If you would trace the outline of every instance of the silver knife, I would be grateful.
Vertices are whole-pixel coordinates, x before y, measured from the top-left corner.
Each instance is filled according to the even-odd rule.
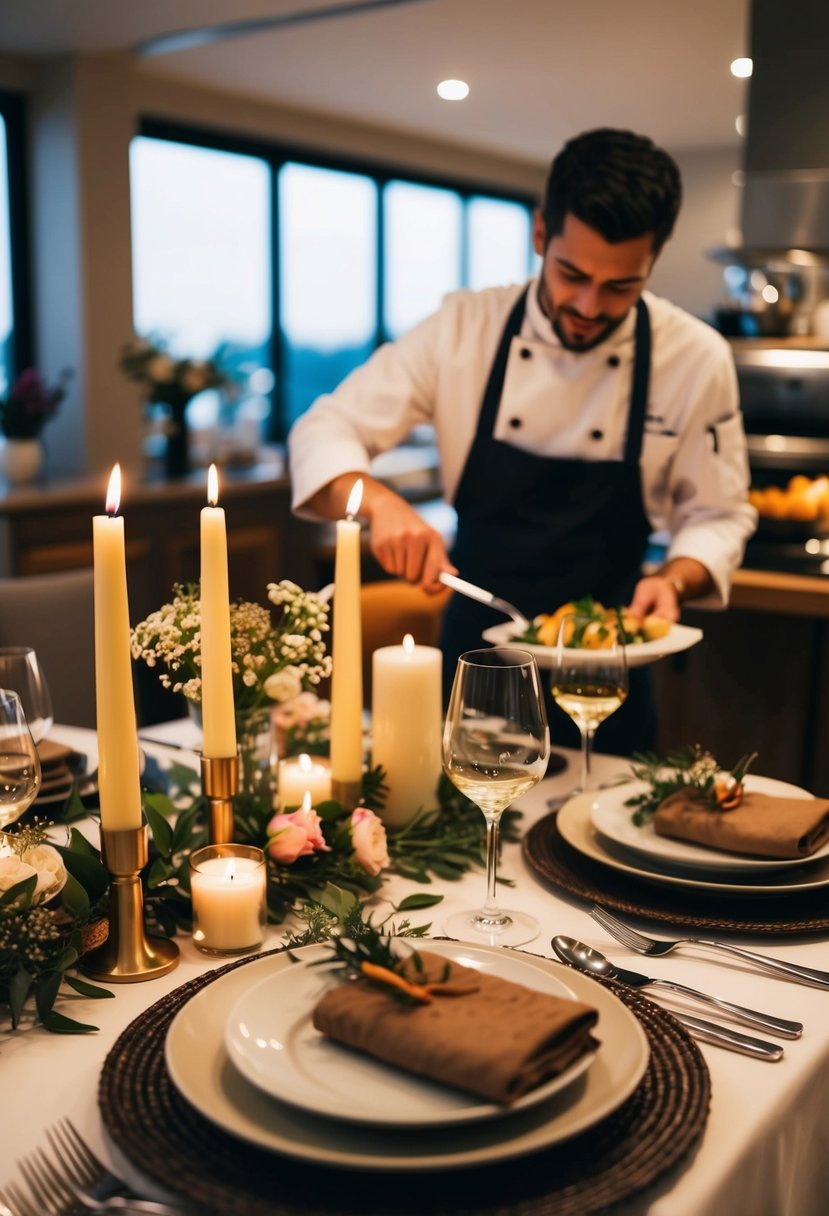
[[[615,964],[610,964],[604,974],[612,978],[636,988],[657,987],[673,991],[713,1006],[730,1014],[743,1023],[774,1032],[786,1038],[795,1039],[801,1036],[803,1029],[802,1023],[784,1019],[745,1007],[711,995],[677,982],[654,978],[620,967]]]
[[[784,1048],[778,1044],[755,1038],[715,1023],[686,1014],[680,1014],[672,1010],[671,1015],[685,1027],[698,1040],[728,1049],[762,1060],[773,1062],[783,1058]]]

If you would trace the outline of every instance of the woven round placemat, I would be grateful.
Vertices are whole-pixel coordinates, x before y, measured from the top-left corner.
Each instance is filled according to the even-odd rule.
[[[829,930],[829,910],[825,891],[820,890],[790,895],[776,895],[767,899],[757,896],[730,899],[728,893],[696,896],[681,888],[661,889],[628,877],[585,856],[564,840],[557,828],[557,811],[535,823],[522,840],[523,856],[535,871],[554,886],[589,903],[598,903],[611,910],[684,928],[718,930],[739,934],[805,934]]]
[[[586,1216],[600,1212],[648,1187],[687,1154],[702,1134],[710,1103],[710,1077],[696,1044],[672,1017],[635,991],[605,983],[638,1016],[649,1041],[650,1059],[643,1081],[621,1108],[589,1130],[560,1145],[515,1161],[445,1173],[396,1173],[347,1171],[295,1161],[260,1149],[228,1135],[199,1115],[175,1089],[164,1063],[164,1041],[173,1017],[190,998],[219,976],[252,960],[246,959],[190,981],[156,1003],[128,1026],[107,1056],[100,1079],[99,1104],[108,1133],[135,1166],[187,1200],[187,1212],[239,1216],[327,1216],[350,1213],[367,1216],[531,1216]]]

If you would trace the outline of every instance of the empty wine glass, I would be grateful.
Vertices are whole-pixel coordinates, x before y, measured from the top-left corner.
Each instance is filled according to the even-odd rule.
[[[593,739],[600,724],[622,705],[628,694],[628,677],[625,647],[614,625],[574,613],[564,617],[559,627],[552,681],[552,695],[555,702],[578,726],[581,738],[581,782],[571,793],[576,794],[591,789],[590,763]]]
[[[507,648],[492,648],[465,652],[458,661],[443,737],[443,767],[451,782],[482,810],[486,823],[486,901],[482,908],[449,916],[444,927],[449,934],[469,941],[470,933],[484,935],[490,944],[517,945],[534,939],[540,928],[538,921],[524,913],[500,909],[495,898],[499,824],[502,813],[513,800],[536,785],[545,774],[549,750],[549,735],[539,674],[534,658],[525,651]]]
[[[38,753],[24,714],[20,700],[15,692],[0,687],[0,830],[16,821],[28,808],[35,799],[40,789],[41,773]]]
[[[30,647],[0,647],[0,687],[16,692],[20,700],[33,738],[36,744],[46,737],[53,724],[53,708],[47,683],[38,663],[36,652]]]

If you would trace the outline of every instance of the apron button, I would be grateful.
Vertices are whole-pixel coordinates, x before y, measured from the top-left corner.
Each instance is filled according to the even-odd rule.
[[[523,359],[530,359],[532,356],[532,352],[529,348],[523,347],[520,351],[520,357]]]
[[[613,367],[618,367],[620,363],[620,359],[619,356],[614,354],[609,356],[607,360],[608,366]]]
[[[517,417],[514,417],[509,420],[509,424],[512,428],[516,429],[520,428],[523,424],[522,419]]]
[[[597,429],[593,429],[590,434],[592,439],[597,441],[601,440],[604,436],[603,430]]]

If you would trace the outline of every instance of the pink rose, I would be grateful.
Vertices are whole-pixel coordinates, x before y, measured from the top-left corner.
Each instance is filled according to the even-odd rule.
[[[280,863],[291,865],[298,857],[310,855],[315,851],[329,851],[322,832],[321,819],[314,810],[302,808],[290,814],[276,814],[268,825],[269,842],[267,847],[270,856]]]
[[[369,875],[376,876],[385,867],[391,864],[387,849],[387,839],[384,825],[374,812],[364,807],[357,807],[351,817],[351,834],[355,857],[358,863]]]

